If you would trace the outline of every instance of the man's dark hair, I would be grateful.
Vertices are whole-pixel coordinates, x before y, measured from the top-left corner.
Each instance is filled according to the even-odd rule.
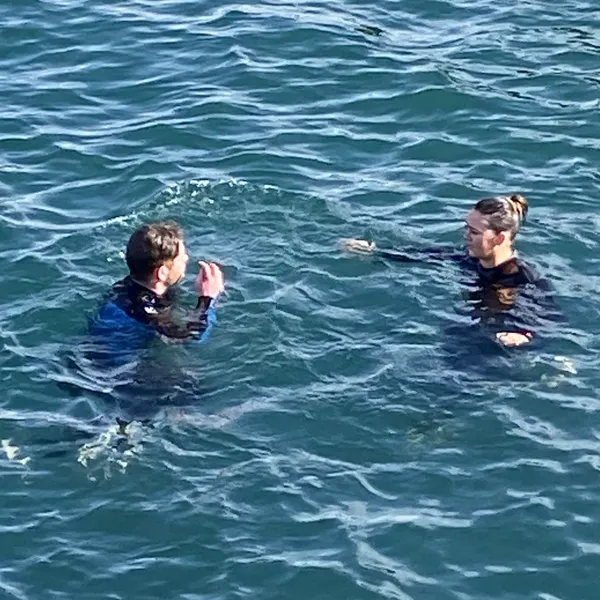
[[[155,270],[167,262],[176,258],[179,252],[179,247],[184,238],[181,228],[173,221],[146,224],[138,228],[131,236],[127,245],[126,254],[126,260],[131,276],[135,279],[146,281],[150,278]]]

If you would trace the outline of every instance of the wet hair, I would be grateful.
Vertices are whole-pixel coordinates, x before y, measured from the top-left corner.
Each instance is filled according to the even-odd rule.
[[[179,252],[180,244],[183,240],[183,234],[181,229],[175,222],[167,221],[142,225],[132,234],[128,242],[126,252],[126,260],[131,276],[135,279],[146,281],[152,277],[153,271],[167,262],[176,258]]]
[[[512,238],[515,237],[521,225],[525,220],[528,210],[528,204],[526,199],[520,194],[515,194],[508,196],[489,197],[479,200],[473,208],[486,217],[489,223],[489,227],[497,233],[510,232]]]

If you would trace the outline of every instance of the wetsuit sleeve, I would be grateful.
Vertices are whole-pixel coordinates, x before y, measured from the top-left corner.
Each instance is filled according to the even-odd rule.
[[[154,328],[158,333],[168,338],[182,340],[187,339],[191,339],[201,343],[207,340],[216,321],[215,300],[207,296],[199,297],[196,308],[191,312],[183,322],[176,321],[172,318],[171,311],[166,311],[153,316],[146,315],[147,324]]]
[[[374,255],[394,262],[409,263],[434,263],[450,261],[458,264],[462,266],[466,266],[467,258],[464,252],[452,246],[442,246],[431,248],[407,247],[400,249],[395,249],[375,248]]]

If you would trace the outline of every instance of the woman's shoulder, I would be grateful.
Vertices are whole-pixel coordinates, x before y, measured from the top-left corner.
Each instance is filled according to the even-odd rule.
[[[549,290],[551,287],[548,281],[540,275],[539,271],[530,263],[518,257],[515,260],[515,265],[517,266],[520,283],[527,284],[534,284],[539,287]]]

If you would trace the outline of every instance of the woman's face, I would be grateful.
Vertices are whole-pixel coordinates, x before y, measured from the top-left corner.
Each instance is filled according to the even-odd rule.
[[[470,256],[479,259],[489,258],[493,254],[494,248],[502,243],[505,238],[505,234],[501,233],[500,234],[490,228],[486,216],[473,209],[466,216],[464,230],[464,239],[466,248]]]

